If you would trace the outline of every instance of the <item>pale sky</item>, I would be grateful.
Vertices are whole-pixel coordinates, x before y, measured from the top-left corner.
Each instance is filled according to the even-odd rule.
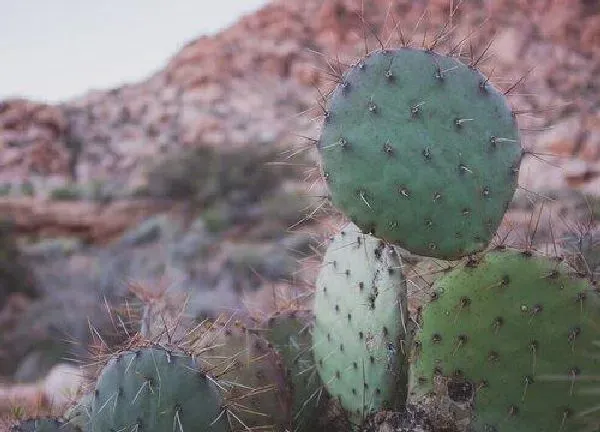
[[[26,97],[39,101],[58,102],[80,95],[88,90],[111,88],[127,82],[136,82],[150,75],[164,66],[167,60],[189,41],[205,34],[212,34],[232,24],[243,15],[258,9],[268,0],[0,0],[0,100],[9,97]]]

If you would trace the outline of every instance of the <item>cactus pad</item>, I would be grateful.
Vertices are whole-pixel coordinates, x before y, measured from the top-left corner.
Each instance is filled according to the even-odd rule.
[[[312,351],[312,335],[311,331],[314,319],[309,311],[293,311],[277,312],[268,319],[265,326],[266,330],[265,336],[281,356],[285,369],[287,384],[292,397],[292,418],[293,429],[298,432],[307,432],[315,430],[319,419],[325,407],[325,402],[322,390],[322,384],[315,367],[314,357]]]
[[[338,399],[354,424],[361,424],[367,415],[382,408],[393,408],[404,404],[406,393],[406,360],[403,353],[406,343],[405,327],[407,314],[406,295],[406,285],[399,258],[394,249],[375,238],[360,232],[356,226],[349,224],[333,239],[326,252],[323,265],[317,280],[314,309],[316,320],[313,337],[315,358],[319,374],[331,396]]]
[[[589,420],[598,420],[596,396],[586,392],[585,377],[598,376],[600,357],[592,355],[600,321],[600,310],[597,295],[584,280],[575,278],[571,269],[559,260],[511,250],[490,252],[477,263],[472,262],[457,268],[437,281],[432,299],[423,311],[422,328],[416,339],[411,372],[411,397],[420,398],[428,394],[447,395],[452,401],[473,403],[471,427],[474,432],[518,432],[549,431],[576,432]]]
[[[328,183],[333,204],[363,230],[416,254],[445,259],[455,259],[483,249],[494,234],[516,189],[522,149],[516,121],[503,94],[496,90],[480,72],[452,58],[429,51],[402,48],[373,52],[347,71],[329,100],[319,143],[324,175]]]
[[[291,425],[290,397],[286,389],[284,368],[278,355],[262,337],[250,332],[238,321],[218,319],[217,321],[197,329],[191,333],[190,348],[194,352],[204,368],[219,379],[225,391],[225,399],[231,410],[241,421],[235,419],[231,421],[233,431],[246,430],[246,426],[264,431],[272,431],[284,430]]]
[[[91,417],[92,402],[94,398],[92,393],[88,393],[81,397],[81,398],[76,404],[66,411],[63,417],[69,425],[80,428],[82,430],[88,430]]]
[[[82,430],[80,429],[65,423],[59,419],[53,418],[38,418],[34,419],[29,419],[22,421],[18,424],[12,426],[11,432],[78,432]]]
[[[159,347],[150,347],[132,351],[125,352],[111,359],[101,373],[97,382],[92,403],[91,424],[91,432],[103,432],[116,430],[155,432],[196,430],[222,432],[228,431],[227,416],[222,411],[222,401],[217,387],[212,379],[198,369],[193,358],[181,353],[171,352]]]

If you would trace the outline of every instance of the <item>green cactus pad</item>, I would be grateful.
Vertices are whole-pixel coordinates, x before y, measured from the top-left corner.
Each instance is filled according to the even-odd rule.
[[[88,393],[81,397],[81,399],[73,406],[65,412],[64,417],[68,424],[79,428],[84,431],[88,430],[91,417],[92,408],[92,404],[94,397],[92,393]]]
[[[149,347],[133,351],[125,352],[111,359],[101,373],[97,382],[92,403],[91,423],[91,432],[124,431],[162,432],[167,431],[207,431],[224,432],[228,431],[227,415],[222,412],[222,401],[217,387],[213,380],[197,368],[195,360],[191,357],[182,353],[171,352],[159,347]]]
[[[485,248],[497,228],[516,189],[522,151],[516,121],[503,94],[494,88],[480,72],[463,64],[456,59],[428,51],[402,48],[374,52],[349,69],[329,100],[319,143],[324,175],[328,183],[333,203],[364,231],[400,246],[416,254],[446,259],[456,259]]]
[[[407,370],[406,359],[403,353],[406,346],[405,328],[407,315],[406,286],[398,256],[392,247],[371,236],[361,233],[355,225],[349,224],[333,239],[326,252],[322,268],[317,280],[314,308],[316,320],[313,334],[315,359],[320,376],[331,396],[338,399],[353,424],[361,424],[370,412],[385,408],[395,408],[404,404],[406,395]]]
[[[584,280],[575,278],[571,269],[559,260],[512,250],[490,252],[478,262],[472,261],[455,269],[435,282],[433,298],[423,311],[422,326],[414,345],[410,385],[411,398],[419,399],[429,394],[446,395],[453,401],[473,403],[471,426],[474,432],[522,432],[545,431],[576,432],[589,420],[598,420],[597,406],[597,396],[586,392],[585,377],[597,377],[600,371],[600,357],[592,355],[600,324],[600,309],[597,295]]]
[[[226,403],[239,420],[234,418],[231,422],[233,431],[244,431],[248,427],[264,431],[273,431],[284,430],[291,427],[291,402],[285,383],[285,372],[280,358],[273,348],[261,337],[248,331],[240,322],[220,319],[213,323],[207,323],[190,334],[189,347],[203,367],[220,380],[222,386],[225,390],[224,395]]]
[[[78,432],[82,430],[66,423],[61,420],[56,418],[37,418],[35,419],[29,419],[22,421],[18,424],[12,426],[11,432]]]
[[[326,405],[322,390],[322,384],[315,367],[314,357],[312,351],[312,327],[314,319],[309,311],[292,310],[292,311],[277,312],[268,319],[265,326],[266,330],[265,336],[277,351],[283,360],[287,380],[286,384],[290,391],[292,398],[292,423],[294,431],[301,432],[307,432],[314,431]]]

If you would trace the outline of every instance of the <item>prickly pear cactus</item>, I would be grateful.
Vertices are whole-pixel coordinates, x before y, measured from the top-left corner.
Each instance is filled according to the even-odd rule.
[[[489,252],[477,263],[471,262],[457,268],[437,281],[434,296],[423,312],[422,328],[415,341],[411,374],[411,399],[418,399],[430,394],[445,395],[457,403],[473,403],[471,427],[474,432],[578,431],[591,418],[598,421],[597,396],[586,392],[583,378],[598,375],[600,368],[600,357],[591,355],[600,322],[600,309],[596,292],[591,291],[585,280],[574,278],[570,268],[558,260],[511,250]]]
[[[79,428],[83,431],[88,430],[91,417],[92,404],[94,397],[92,393],[84,395],[75,405],[65,412],[64,417],[68,424]]]
[[[11,432],[78,432],[82,430],[63,422],[62,420],[55,418],[37,418],[35,419],[27,419],[11,427]]]
[[[291,402],[285,383],[285,375],[282,363],[277,353],[263,338],[248,331],[246,327],[239,322],[219,319],[203,328],[199,328],[190,334],[191,339],[188,345],[203,367],[220,380],[221,386],[225,389],[224,396],[228,405],[235,416],[231,422],[232,431],[247,430],[246,427],[257,428],[262,431],[279,431],[291,427]]]
[[[149,347],[125,352],[111,359],[99,376],[94,393],[91,412],[91,432],[104,432],[114,430],[155,432],[190,430],[223,432],[228,431],[227,414],[222,412],[222,400],[214,380],[197,368],[194,358],[182,353],[172,352],[159,347]]]
[[[333,203],[364,231],[400,246],[416,254],[446,259],[455,259],[483,249],[494,234],[516,189],[521,155],[520,139],[516,121],[503,94],[496,90],[480,72],[463,64],[456,59],[429,51],[402,48],[373,52],[347,71],[329,100],[319,143],[324,175],[328,183]]]
[[[293,430],[299,432],[308,432],[316,430],[319,419],[322,418],[322,412],[325,408],[325,398],[322,391],[322,384],[315,367],[314,357],[312,351],[312,328],[314,320],[310,311],[292,310],[274,313],[267,321],[265,326],[265,336],[281,356],[284,365],[286,377],[286,383],[292,398],[292,420]]]
[[[331,396],[338,399],[354,424],[360,425],[368,414],[382,408],[394,408],[404,403],[406,394],[406,362],[404,351],[407,345],[405,331],[407,314],[406,287],[399,258],[394,249],[374,237],[361,233],[355,225],[349,223],[331,242],[325,255],[322,269],[317,279],[314,309],[316,320],[313,337],[315,357],[319,374]]]

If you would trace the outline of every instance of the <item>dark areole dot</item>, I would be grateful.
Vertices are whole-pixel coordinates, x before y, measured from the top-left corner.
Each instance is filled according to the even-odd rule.
[[[382,150],[389,156],[391,156],[394,154],[394,150],[390,143],[388,142],[386,142],[383,146]]]
[[[474,394],[474,387],[471,382],[460,379],[456,380],[452,379],[447,382],[448,397],[452,400],[456,402],[465,402],[471,400]]]

